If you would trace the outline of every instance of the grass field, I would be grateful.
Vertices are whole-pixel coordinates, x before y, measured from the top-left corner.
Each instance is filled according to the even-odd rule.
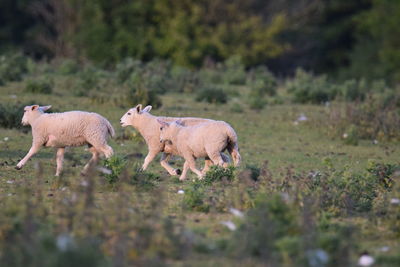
[[[56,111],[81,110],[97,112],[110,120],[116,130],[117,137],[109,142],[117,156],[127,162],[117,182],[111,184],[96,171],[85,178],[79,174],[91,155],[83,147],[69,149],[66,153],[63,176],[55,178],[55,150],[45,147],[19,171],[13,168],[29,149],[32,139],[29,127],[18,129],[0,128],[0,262],[2,266],[75,266],[175,265],[186,266],[355,266],[362,253],[366,252],[375,258],[376,266],[396,266],[400,264],[399,205],[392,202],[400,196],[399,184],[400,144],[395,141],[360,140],[357,146],[347,144],[339,137],[334,137],[326,123],[332,106],[284,103],[268,105],[260,110],[249,109],[244,102],[244,94],[233,95],[227,104],[212,104],[196,101],[192,93],[167,93],[161,96],[163,106],[152,109],[153,114],[167,116],[188,116],[203,117],[227,121],[237,130],[242,163],[234,172],[232,180],[224,178],[208,183],[194,182],[195,175],[191,172],[187,181],[180,183],[176,177],[170,177],[158,162],[159,155],[144,174],[137,171],[147,152],[147,146],[136,131],[121,128],[118,121],[128,108],[106,102],[100,103],[87,96],[73,96],[68,89],[68,80],[64,77],[58,77],[52,94],[33,94],[25,92],[25,82],[13,82],[1,87],[0,102],[4,104],[30,103],[51,104]],[[244,219],[230,212],[232,207],[245,213]],[[182,167],[183,159],[174,158],[173,165]],[[231,230],[221,222],[233,223],[236,230]],[[303,114],[307,120],[297,120]]]

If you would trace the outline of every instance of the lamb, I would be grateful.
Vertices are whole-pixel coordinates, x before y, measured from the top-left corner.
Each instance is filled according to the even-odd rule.
[[[113,155],[113,149],[107,143],[108,136],[114,137],[115,132],[109,121],[97,113],[92,113],[81,111],[72,111],[60,113],[43,113],[52,107],[46,106],[33,105],[24,107],[24,114],[22,120],[22,125],[31,125],[33,139],[31,148],[25,157],[17,164],[16,169],[21,169],[32,156],[40,150],[41,146],[57,148],[56,159],[57,168],[55,176],[59,176],[62,172],[65,147],[74,146],[79,146],[88,145],[93,156],[85,166],[82,172],[84,176],[92,166],[98,163],[99,155],[104,154],[107,159]]]
[[[139,104],[135,107],[130,109],[121,117],[120,122],[122,127],[133,126],[143,137],[148,147],[148,153],[142,166],[142,170],[146,170],[148,166],[158,153],[163,152],[160,163],[168,172],[171,175],[179,175],[181,170],[172,168],[173,167],[167,163],[172,155],[177,153],[175,147],[164,143],[160,143],[160,127],[157,121],[159,119],[167,122],[171,122],[180,119],[183,124],[189,126],[204,122],[213,121],[208,119],[187,117],[183,118],[165,117],[157,117],[149,113],[153,106],[146,106],[143,110],[141,104]],[[208,170],[209,167],[213,162],[206,158],[204,172]],[[223,154],[223,158],[227,163],[230,158]]]
[[[176,148],[178,155],[183,156],[185,161],[182,173],[179,179],[185,181],[187,172],[189,168],[201,178],[203,177],[203,173],[198,170],[195,165],[195,158],[209,157],[215,165],[227,167],[227,164],[222,157],[222,153],[226,148],[231,155],[235,166],[239,165],[241,158],[238,149],[238,143],[237,136],[233,128],[228,123],[221,121],[213,121],[205,122],[192,126],[185,126],[179,121],[169,123],[158,119],[160,126],[160,143],[171,142]]]

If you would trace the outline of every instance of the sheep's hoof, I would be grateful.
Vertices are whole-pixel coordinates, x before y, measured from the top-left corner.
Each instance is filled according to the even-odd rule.
[[[16,170],[19,170],[23,167],[16,166],[15,167]]]
[[[176,175],[179,175],[183,172],[179,169],[176,169],[175,171]]]

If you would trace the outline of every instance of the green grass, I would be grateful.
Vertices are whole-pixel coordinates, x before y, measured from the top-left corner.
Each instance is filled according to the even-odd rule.
[[[205,117],[229,122],[238,133],[240,152],[243,160],[238,172],[244,170],[247,165],[261,166],[268,160],[268,167],[275,177],[284,177],[289,167],[299,174],[331,168],[340,170],[346,167],[349,172],[359,172],[364,171],[370,160],[386,163],[399,164],[400,152],[400,144],[396,142],[374,144],[370,141],[362,140],[358,146],[345,145],[340,139],[332,139],[327,129],[319,122],[327,116],[327,108],[323,106],[286,104],[278,105],[268,105],[260,111],[251,110],[242,100],[240,96],[224,105],[217,105],[195,102],[195,94],[166,94],[161,96],[163,106],[151,112],[156,115]],[[4,129],[0,129],[0,195],[4,198],[19,198],[26,186],[44,197],[39,203],[49,208],[53,225],[63,225],[58,209],[59,203],[66,194],[83,193],[79,186],[85,178],[81,177],[79,173],[91,156],[83,147],[68,149],[64,165],[64,175],[60,178],[55,178],[55,151],[51,148],[44,148],[27,163],[21,171],[14,170],[15,165],[29,150],[32,139],[29,127],[27,131]],[[97,208],[94,212],[129,223],[132,218],[120,219],[118,208],[127,208],[152,209],[151,202],[156,198],[162,204],[159,208],[160,216],[170,217],[173,222],[190,230],[207,244],[230,238],[231,233],[219,222],[235,219],[226,209],[222,212],[212,209],[207,213],[186,210],[182,205],[183,195],[176,193],[181,189],[186,190],[192,186],[195,175],[191,172],[188,181],[180,182],[174,177],[169,177],[166,172],[160,165],[159,157],[149,166],[149,171],[159,175],[160,179],[154,181],[155,187],[142,191],[135,187],[113,186],[108,185],[103,177],[95,177],[96,185],[93,197]],[[10,83],[0,88],[0,103],[26,102],[48,104],[59,111],[80,110],[97,112],[109,119],[118,135],[124,131],[119,124],[119,120],[129,107],[121,107],[107,103],[101,104],[95,103],[88,97],[75,97],[65,86],[66,78],[62,77],[56,78],[53,94],[49,95],[32,94],[24,92],[24,82]],[[353,267],[361,251],[366,250],[378,256],[384,253],[376,252],[379,247],[387,245],[392,248],[387,255],[395,255],[400,248],[399,240],[389,231],[387,223],[383,224],[371,213],[354,216],[338,216],[333,220],[341,223],[355,225],[360,234],[357,240],[359,244],[351,256]],[[246,258],[238,262],[227,254],[209,256],[203,253],[191,252],[193,257],[166,259],[168,263],[185,266],[221,265],[226,266],[245,264],[252,265],[263,265],[258,259]],[[148,150],[143,140],[137,138],[133,140],[110,140],[109,144],[113,147],[115,154],[127,159],[128,173],[134,171],[132,166],[141,165]],[[76,236],[84,236],[93,231],[99,231],[108,236],[107,225],[99,222],[97,230],[75,231]],[[0,223],[0,243],[6,241],[7,223]],[[302,114],[306,114],[308,120],[295,125],[294,121]],[[242,105],[243,112],[232,112],[232,107],[236,102]],[[121,192],[125,192],[127,196],[125,201],[114,207],[112,203],[121,201]],[[173,160],[176,167],[182,167],[184,161],[178,157]],[[225,191],[235,193],[235,185],[228,185]],[[225,200],[231,203],[236,196],[229,194]],[[214,188],[225,188],[222,184]],[[56,228],[49,232],[59,232]],[[203,164],[199,159],[198,166]],[[101,251],[109,251],[106,247]]]

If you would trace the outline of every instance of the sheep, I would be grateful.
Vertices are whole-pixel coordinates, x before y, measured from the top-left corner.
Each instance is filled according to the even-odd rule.
[[[107,143],[108,136],[114,137],[115,132],[112,126],[108,120],[96,113],[92,113],[81,111],[72,111],[60,113],[44,113],[52,106],[45,106],[33,105],[24,107],[24,114],[22,120],[22,125],[30,125],[32,129],[32,135],[33,139],[31,148],[25,157],[16,165],[15,169],[20,170],[33,155],[38,152],[41,146],[57,148],[56,159],[57,166],[55,175],[59,176],[62,172],[65,147],[74,146],[79,146],[88,145],[91,153],[92,157],[84,167],[82,175],[86,174],[91,166],[97,164],[100,154],[104,154],[107,159],[113,155],[113,149]]]
[[[120,122],[122,127],[133,126],[143,137],[148,147],[148,153],[141,168],[142,170],[146,170],[148,166],[158,153],[163,152],[160,163],[167,171],[171,175],[180,175],[180,169],[175,169],[167,163],[172,154],[176,154],[175,147],[164,143],[160,143],[160,127],[156,119],[160,119],[167,122],[171,122],[180,119],[183,125],[193,125],[204,122],[213,121],[208,119],[187,117],[183,118],[165,117],[158,117],[149,113],[153,106],[146,106],[143,110],[141,104],[139,104],[135,107],[130,109],[121,117]],[[204,172],[208,170],[210,165],[212,165],[212,161],[206,158]],[[229,158],[223,154],[223,159],[229,162]]]
[[[185,126],[179,121],[169,123],[159,119],[158,122],[160,125],[160,143],[171,142],[176,148],[177,154],[184,157],[185,161],[182,173],[179,179],[182,181],[186,179],[186,175],[189,168],[202,179],[204,172],[203,173],[198,170],[195,165],[195,158],[206,157],[210,158],[215,165],[227,167],[227,164],[222,157],[222,153],[226,148],[231,155],[235,166],[239,165],[241,158],[238,149],[238,143],[237,136],[233,128],[227,123],[223,121],[213,121],[205,122],[192,126]]]

